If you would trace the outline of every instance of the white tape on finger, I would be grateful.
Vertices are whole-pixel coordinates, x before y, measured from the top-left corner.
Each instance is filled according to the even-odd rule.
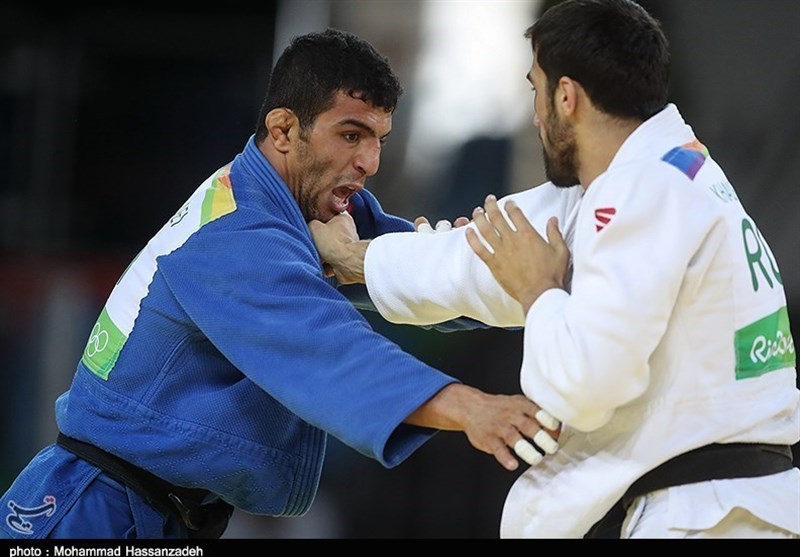
[[[434,233],[434,230],[429,223],[423,223],[418,226],[417,232],[427,234]]]
[[[546,432],[543,430],[539,430],[536,434],[533,439],[534,443],[548,454],[554,454],[558,450],[559,446],[557,442]]]
[[[560,422],[543,409],[540,409],[534,416],[537,421],[544,427],[551,430],[556,430],[560,426]]]
[[[543,460],[543,456],[536,450],[534,446],[524,439],[520,439],[515,444],[513,448],[516,454],[531,466],[534,466]]]
[[[436,223],[436,224],[435,228],[436,232],[444,232],[448,231],[452,229],[452,225],[449,221],[445,220],[441,220]]]

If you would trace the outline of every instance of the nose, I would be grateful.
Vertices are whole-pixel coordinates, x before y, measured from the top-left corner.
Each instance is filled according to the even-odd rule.
[[[377,173],[380,164],[381,146],[380,142],[376,140],[374,144],[371,142],[360,149],[355,158],[354,163],[355,168],[361,173],[367,176],[372,176]]]
[[[536,128],[540,127],[541,121],[537,113],[534,114],[533,122],[534,126],[538,127]]]

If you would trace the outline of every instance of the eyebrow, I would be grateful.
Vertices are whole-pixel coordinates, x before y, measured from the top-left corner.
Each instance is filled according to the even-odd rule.
[[[359,120],[350,118],[338,122],[336,126],[345,126],[349,125],[357,127],[367,132],[374,137],[377,137],[375,130],[366,124]],[[386,138],[391,132],[391,130],[383,136],[380,139]]]

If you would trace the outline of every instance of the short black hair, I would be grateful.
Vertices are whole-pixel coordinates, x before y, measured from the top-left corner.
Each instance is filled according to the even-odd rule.
[[[256,143],[262,142],[266,137],[265,116],[275,108],[288,108],[296,114],[303,129],[312,126],[317,116],[332,106],[336,93],[341,91],[372,104],[389,112],[394,112],[403,90],[399,79],[392,69],[387,58],[377,52],[371,44],[351,33],[335,29],[328,29],[323,32],[315,32],[295,37],[279,57],[271,74],[268,89],[256,124]]]
[[[669,45],[659,22],[642,7],[631,0],[566,0],[551,6],[523,35],[530,40],[538,62],[548,79],[548,95],[552,95],[560,78],[565,75],[579,82],[595,105],[607,114],[624,118],[648,119],[666,106],[668,97],[670,66]]]

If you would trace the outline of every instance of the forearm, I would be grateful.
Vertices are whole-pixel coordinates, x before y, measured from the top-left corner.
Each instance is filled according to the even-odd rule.
[[[372,299],[382,316],[390,322],[417,325],[428,325],[445,322],[461,316],[469,317],[491,326],[510,327],[521,326],[524,322],[524,316],[518,303],[505,292],[494,279],[488,269],[471,250],[464,237],[463,229],[455,229],[449,232],[434,234],[411,233],[386,235],[375,239],[368,248],[365,261],[365,279]]]

